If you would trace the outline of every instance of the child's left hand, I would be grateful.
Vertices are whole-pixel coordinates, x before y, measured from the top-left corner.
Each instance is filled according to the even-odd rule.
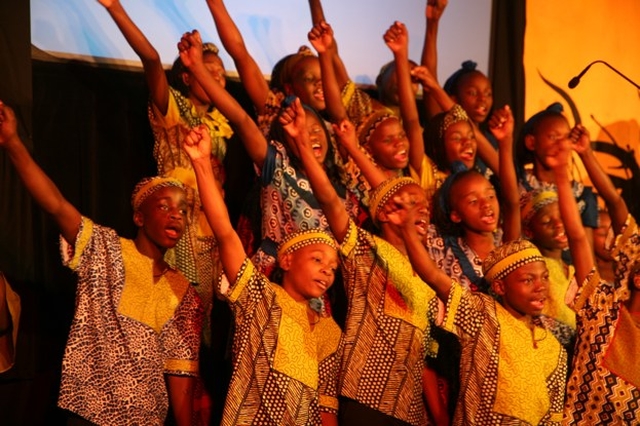
[[[403,192],[394,196],[388,201],[384,207],[384,210],[390,223],[391,223],[402,228],[406,228],[410,230],[412,225],[414,229],[419,207],[415,199],[409,194]]]
[[[385,42],[392,52],[396,53],[402,51],[408,51],[408,32],[405,25],[399,21],[395,21],[393,25],[386,31],[383,37]]]
[[[278,119],[283,128],[288,136],[296,146],[299,149],[307,148],[311,149],[308,139],[308,137],[303,137],[308,134],[306,127],[306,115],[299,98],[296,97],[292,103],[282,109]]]
[[[571,140],[573,149],[580,155],[587,154],[591,150],[591,146],[590,135],[588,131],[585,126],[581,124],[577,124],[571,131],[569,135],[569,139]]]
[[[439,83],[437,81],[427,67],[420,65],[412,68],[410,72],[412,77],[413,78],[417,79],[422,86],[425,92],[430,92],[432,89],[437,87]]]
[[[179,55],[184,66],[190,69],[194,66],[203,62],[203,45],[201,37],[198,30],[193,30],[193,31],[184,33],[178,45]]]
[[[183,147],[193,162],[194,161],[204,158],[210,159],[211,155],[211,137],[207,128],[205,125],[202,124],[191,129],[185,137]]]
[[[316,51],[320,54],[324,53],[330,50],[333,46],[334,42],[334,38],[333,31],[330,25],[326,22],[322,21],[314,26],[308,34],[308,39]]]

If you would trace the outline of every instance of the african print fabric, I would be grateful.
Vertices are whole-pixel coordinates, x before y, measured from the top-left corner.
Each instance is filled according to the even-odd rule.
[[[100,425],[164,425],[169,403],[164,374],[197,376],[202,316],[201,303],[196,292],[179,272],[170,269],[155,283],[153,277],[153,261],[138,252],[133,241],[121,238],[111,229],[97,225],[84,217],[74,248],[61,238],[61,250],[64,264],[78,274],[76,307],[64,355],[58,405],[77,414],[87,420]]]
[[[321,425],[320,411],[337,414],[338,406],[336,388],[338,363],[337,352],[341,334],[340,328],[331,317],[323,317],[311,328],[307,313],[308,303],[294,301],[283,288],[270,282],[247,258],[234,281],[227,290],[221,287],[220,291],[227,299],[233,312],[235,321],[235,331],[233,347],[233,372],[223,414],[222,425]]]
[[[339,394],[386,414],[414,425],[429,425],[422,395],[421,377],[426,353],[435,354],[434,342],[430,333],[430,325],[437,309],[437,299],[434,291],[415,274],[408,258],[387,242],[357,227],[350,220],[348,233],[341,246],[342,271],[348,303],[339,386]]]
[[[454,281],[449,294],[443,327],[457,336],[462,348],[460,375],[460,392],[453,421],[453,425],[559,425],[561,420],[567,370],[567,356],[560,344],[540,323],[528,323],[514,317],[490,296],[467,290]]]
[[[567,396],[563,424],[568,425],[592,425],[599,424],[640,425],[640,372],[637,359],[640,352],[640,329],[637,324],[638,318],[634,319],[625,307],[624,301],[628,296],[627,283],[631,266],[640,259],[640,238],[635,220],[630,215],[623,231],[617,238],[612,253],[616,262],[616,274],[614,283],[608,283],[600,278],[596,270],[593,270],[579,290],[574,307],[577,315],[577,340],[572,373],[567,384]]]

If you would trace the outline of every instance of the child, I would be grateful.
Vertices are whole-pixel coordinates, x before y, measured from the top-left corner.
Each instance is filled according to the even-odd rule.
[[[338,265],[335,240],[323,230],[313,229],[290,233],[278,247],[278,262],[284,273],[281,287],[270,282],[247,257],[239,238],[232,226],[221,194],[214,180],[214,175],[208,155],[211,141],[207,131],[195,127],[187,137],[185,148],[192,159],[202,196],[204,211],[220,244],[221,259],[224,271],[232,282],[222,281],[218,289],[233,309],[235,323],[234,348],[234,368],[222,420],[222,425],[249,424],[307,424],[311,425],[334,424],[338,406],[335,391],[338,361],[336,354],[341,333],[336,323],[329,317],[323,317],[309,307],[309,300],[320,297],[333,283]]]
[[[21,309],[20,298],[12,289],[2,272],[0,272],[0,374],[7,371],[15,364],[15,350]]]
[[[17,134],[15,116],[12,110],[0,102],[0,146],[5,149],[23,183],[41,208],[52,216],[61,230],[61,251],[65,265],[78,274],[76,306],[63,361],[58,405],[85,420],[96,424],[127,425],[132,424],[163,425],[170,403],[177,425],[190,425],[194,382],[198,372],[198,357],[202,319],[202,308],[198,295],[183,276],[164,261],[165,251],[175,245],[184,232],[187,205],[182,184],[175,179],[156,177],[143,180],[136,186],[132,195],[133,219],[139,231],[133,241],[119,237],[115,231],[101,226],[84,217],[64,198],[55,185],[33,160]]]
[[[559,424],[562,416],[566,374],[566,353],[557,340],[539,323],[538,318],[543,309],[548,289],[548,273],[540,252],[527,240],[516,240],[504,243],[489,254],[483,262],[483,273],[497,299],[487,295],[467,290],[438,269],[426,252],[415,220],[416,216],[415,208],[410,208],[403,221],[403,234],[411,262],[418,274],[433,287],[439,297],[446,305],[445,317],[440,326],[456,335],[461,345],[460,389],[453,425],[474,424]],[[407,198],[395,197],[399,209],[413,206]]]
[[[640,374],[636,360],[640,338],[639,318],[640,304],[639,244],[638,228],[633,217],[629,216],[625,203],[617,192],[602,190],[601,182],[597,177],[594,183],[604,198],[612,217],[612,228],[616,237],[611,253],[615,261],[615,280],[611,283],[601,279],[595,267],[592,249],[588,242],[588,237],[581,223],[568,170],[570,152],[569,139],[564,139],[555,150],[551,151],[546,159],[555,177],[561,214],[566,230],[580,288],[573,305],[577,318],[577,339],[572,373],[568,380],[563,425],[621,424],[636,424],[640,416],[639,396]],[[571,138],[579,150],[584,132],[580,132]]]
[[[354,224],[329,182],[325,173],[314,158],[312,150],[303,128],[304,110],[298,100],[282,115],[285,127],[295,141],[310,182],[340,248],[343,278],[348,301],[348,309],[342,342],[344,349],[341,353],[342,362],[338,387],[340,398],[339,421],[343,424],[403,424],[422,425],[428,422],[422,394],[421,377],[425,353],[432,350],[429,329],[430,316],[436,302],[432,291],[414,275],[404,253],[404,248],[396,227],[387,215],[387,202],[395,194],[409,194],[421,203],[420,228],[425,229],[427,220],[426,198],[424,192],[411,178],[403,177],[386,181],[381,171],[371,183],[376,190],[371,197],[370,211],[381,231],[381,237],[376,237]]]
[[[179,269],[195,287],[203,301],[206,314],[203,340],[206,346],[210,345],[209,314],[213,300],[213,284],[219,273],[219,265],[216,252],[216,244],[205,218],[200,213],[200,203],[194,174],[189,159],[182,149],[185,130],[202,123],[208,127],[214,141],[211,154],[219,184],[224,185],[224,174],[222,164],[227,148],[227,140],[231,138],[233,133],[225,117],[216,109],[212,107],[212,101],[197,83],[178,57],[175,61],[172,69],[173,81],[169,82],[159,55],[157,51],[128,15],[120,0],[98,0],[115,22],[125,38],[142,62],[149,92],[149,118],[155,140],[153,153],[157,163],[159,175],[173,177],[181,181],[185,186],[189,208],[184,237],[179,241],[174,250],[170,250],[167,259]],[[224,88],[226,82],[224,66],[219,56],[217,47],[208,42],[203,50],[203,60],[210,75]]]
[[[545,109],[533,115],[524,125],[516,149],[517,166],[519,174],[520,191],[521,197],[524,193],[540,188],[547,190],[555,190],[554,175],[545,161],[547,153],[569,136],[573,131],[577,131],[577,127],[572,130],[566,118],[562,113],[562,104],[554,103]],[[585,226],[589,237],[589,241],[592,241],[592,229],[597,227],[597,203],[591,187],[585,186],[581,182],[573,181],[572,186],[581,214],[582,222]]]

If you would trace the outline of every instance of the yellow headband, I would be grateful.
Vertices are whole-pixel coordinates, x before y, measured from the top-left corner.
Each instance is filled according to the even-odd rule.
[[[418,184],[415,180],[409,177],[399,177],[388,179],[375,188],[370,197],[369,209],[371,218],[376,225],[378,224],[377,217],[380,208],[382,208],[395,193],[401,188],[407,185],[414,184]]]
[[[526,264],[540,261],[544,262],[544,259],[537,247],[527,240],[514,240],[506,243],[492,251],[486,258],[483,263],[483,269],[484,277],[487,282],[491,283],[495,280],[501,280],[515,270]]]
[[[530,222],[537,212],[545,206],[558,201],[557,193],[555,191],[543,190],[535,190],[537,191],[529,192],[522,197],[521,202],[521,221],[524,228],[528,228]]]
[[[365,147],[367,146],[372,135],[380,124],[390,118],[398,118],[391,110],[385,107],[386,108],[379,108],[375,109],[363,118],[358,124],[356,130],[358,140],[361,146]]]
[[[133,191],[131,201],[134,212],[137,211],[145,200],[152,194],[158,190],[165,187],[177,187],[184,190],[184,185],[178,180],[174,178],[156,176],[142,179],[136,186]]]
[[[303,247],[314,244],[324,244],[328,245],[337,251],[337,245],[334,238],[326,231],[319,229],[311,229],[309,230],[300,230],[288,235],[279,245],[277,255],[278,258],[287,253],[296,251]]]

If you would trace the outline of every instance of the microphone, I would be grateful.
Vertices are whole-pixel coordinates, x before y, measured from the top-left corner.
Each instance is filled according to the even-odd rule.
[[[615,72],[634,86],[640,91],[640,86],[636,83],[623,74],[615,68],[606,62],[602,60],[596,60],[587,65],[579,74],[571,79],[568,83],[568,87],[571,89],[575,88],[580,82],[581,77],[588,71],[591,66],[597,63],[601,63],[605,65]]]

